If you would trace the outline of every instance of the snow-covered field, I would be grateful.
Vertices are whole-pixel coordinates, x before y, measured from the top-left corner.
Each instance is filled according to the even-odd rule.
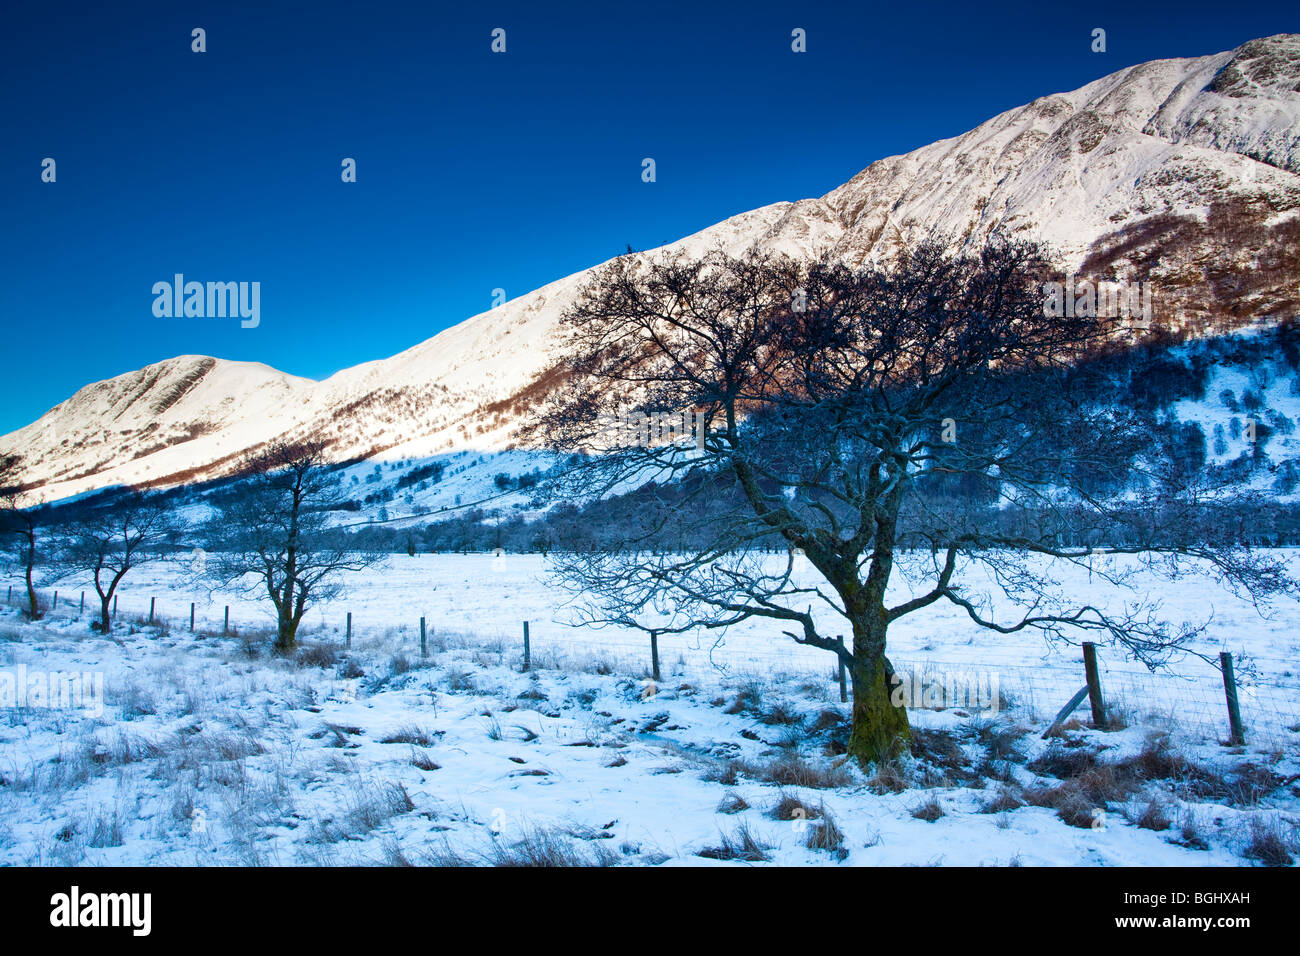
[[[901,621],[891,635],[894,664],[930,686],[956,673],[999,682],[997,714],[982,701],[912,711],[917,757],[868,775],[843,761],[844,715],[828,654],[796,646],[763,622],[715,635],[661,638],[662,681],[650,683],[648,638],[632,632],[574,629],[539,556],[399,556],[349,582],[346,595],[309,614],[303,660],[274,659],[265,652],[271,617],[258,599],[196,591],[183,567],[139,568],[120,598],[117,630],[108,640],[91,633],[78,609],[81,584],[64,581],[55,613],[33,625],[8,608],[0,625],[0,674],[102,673],[104,709],[0,708],[0,864],[277,864],[571,861],[646,864],[784,863],[813,864],[1236,865],[1294,857],[1300,820],[1299,605],[1279,605],[1269,619],[1200,578],[1148,583],[1172,620],[1214,618],[1197,651],[1230,650],[1247,667],[1240,698],[1248,730],[1246,747],[1224,747],[1227,725],[1220,674],[1202,659],[1187,654],[1157,676],[1103,647],[1103,682],[1121,729],[1085,729],[1086,703],[1060,739],[1039,736],[1055,711],[1083,682],[1078,648],[982,633],[962,613],[939,606]],[[1097,602],[1133,600],[1079,573],[1071,583]],[[522,623],[529,620],[534,671],[521,674]],[[420,617],[428,626],[428,657],[419,651]],[[353,615],[353,647],[343,648],[347,612]],[[220,635],[225,604],[237,634]],[[190,601],[197,602],[197,632],[188,632]],[[157,597],[156,625],[141,624]]]
[[[416,653],[422,616],[431,635],[448,628],[503,647],[507,661],[522,662],[522,622],[529,621],[533,659],[545,662],[603,660],[623,674],[640,676],[650,665],[649,636],[628,629],[577,627],[564,595],[547,575],[547,561],[539,555],[502,554],[434,555],[396,556],[347,580],[342,595],[309,611],[303,628],[307,638],[343,643],[348,612],[352,613],[354,642],[360,648],[378,637]],[[1285,728],[1300,721],[1300,603],[1284,602],[1260,611],[1199,575],[1172,582],[1139,573],[1136,590],[1114,589],[1081,569],[1052,568],[1065,591],[1112,609],[1154,596],[1171,623],[1211,621],[1204,638],[1188,648],[1212,659],[1225,649],[1234,655],[1246,719],[1264,736],[1290,738]],[[978,670],[997,675],[1002,690],[1033,716],[1049,719],[1083,682],[1080,649],[1073,645],[1050,645],[1034,632],[999,636],[975,626],[961,609],[943,602],[897,621],[890,629],[891,660],[904,673]],[[781,675],[834,683],[834,662],[826,652],[796,645],[773,622],[754,620],[726,631],[660,636],[660,658],[664,673],[712,683],[725,676],[766,678]],[[228,604],[232,630],[267,630],[275,621],[263,592],[212,592],[192,583],[193,561],[175,565],[146,565],[132,572],[120,590],[119,620],[125,624],[147,618],[153,598],[157,617],[179,632],[188,629],[191,602],[195,603],[196,630],[221,631]],[[1156,675],[1113,648],[1101,648],[1100,657],[1108,693],[1134,708],[1161,711],[1177,704],[1175,716],[1183,729],[1214,737],[1225,724],[1220,672],[1200,657],[1182,654]],[[81,591],[86,591],[86,619],[92,615],[95,595],[89,582],[63,581],[57,616],[78,616]],[[997,594],[991,579],[977,566],[964,578],[973,594]],[[820,628],[833,635],[844,629],[832,612],[813,606]],[[897,577],[890,600],[902,600],[912,593]],[[805,566],[796,580],[810,586],[815,578]],[[0,585],[12,584],[17,604],[22,582],[0,579]],[[1300,553],[1283,552],[1300,571]],[[1123,559],[1112,559],[1111,569],[1125,566]]]

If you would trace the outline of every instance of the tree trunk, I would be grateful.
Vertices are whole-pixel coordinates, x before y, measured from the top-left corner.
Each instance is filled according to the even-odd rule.
[[[107,635],[111,629],[111,595],[101,595],[101,633]]]
[[[33,563],[29,560],[26,566],[26,586],[29,605],[29,619],[33,621],[39,620],[42,616],[39,607],[37,594],[33,584]]]
[[[294,599],[295,594],[294,587],[295,556],[291,546],[287,560],[285,582],[276,600],[277,616],[277,636],[273,647],[277,653],[284,654],[290,653],[295,648],[297,623],[293,615]]]
[[[854,662],[852,666],[853,701],[850,738],[847,752],[863,766],[889,760],[908,752],[911,745],[911,731],[905,706],[895,706],[892,700],[892,685],[893,669],[883,652],[884,646],[883,632],[878,640],[872,640],[870,635],[854,634]]]
[[[291,615],[282,612],[278,617],[277,637],[274,647],[278,653],[286,654],[292,652],[296,646],[296,632],[298,628],[298,622]]]

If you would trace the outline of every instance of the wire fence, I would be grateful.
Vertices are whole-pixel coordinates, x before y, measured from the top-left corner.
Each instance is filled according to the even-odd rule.
[[[1029,665],[942,659],[928,654],[922,657],[890,656],[900,681],[896,691],[909,709],[955,709],[982,716],[1007,713],[1045,727],[1086,682],[1082,656]],[[774,635],[767,642],[718,640],[695,634],[664,634],[656,638],[660,680],[719,685],[754,680],[788,684],[801,693],[824,695],[829,704],[840,699],[841,676],[836,655]],[[1193,739],[1227,742],[1230,732],[1227,698],[1221,669],[1198,659],[1180,672],[1151,672],[1130,664],[1108,662],[1102,654],[1100,680],[1108,714],[1131,724],[1171,729]],[[654,672],[651,639],[545,623],[531,628],[525,649],[522,623],[514,636],[491,627],[465,641],[464,631],[455,628],[461,644],[496,654],[503,663],[522,668],[526,659],[533,668],[594,671],[650,681]],[[245,604],[226,605],[186,600],[189,595],[161,591],[158,597],[123,592],[110,607],[116,627],[156,627],[170,631],[235,637],[273,633],[272,617]],[[1300,691],[1291,660],[1253,657],[1276,676],[1241,680],[1236,687],[1247,742],[1255,746],[1293,746],[1300,742]],[[362,649],[379,644],[419,654],[423,619],[406,624],[354,625],[350,615],[331,607],[332,623],[303,626],[303,637]],[[51,622],[97,621],[101,607],[96,593],[40,591],[41,610]],[[426,646],[444,647],[449,627],[441,619],[424,627]],[[9,586],[5,600],[12,609],[27,609],[26,588]],[[1084,700],[1074,715],[1086,718],[1088,705]]]
[[[1075,661],[1060,657],[1052,666],[982,665],[971,660],[890,656],[898,679],[897,696],[910,709],[959,709],[978,717],[1007,713],[1046,727],[1064,706],[1087,683],[1081,653]],[[1192,661],[1196,674],[1155,672],[1101,663],[1100,676],[1107,714],[1123,722],[1172,730],[1200,740],[1227,742],[1231,733],[1226,690],[1220,669],[1199,659]],[[666,642],[659,636],[660,675],[665,679],[763,679],[823,688],[831,701],[838,700],[839,672],[834,654],[796,645],[787,638],[777,638],[769,648],[684,641]],[[533,665],[591,667],[593,660],[609,671],[647,679],[653,670],[650,642],[587,638],[577,647],[562,634],[534,628],[529,636]],[[1235,685],[1247,740],[1254,745],[1294,746],[1300,743],[1300,695],[1295,687],[1258,682]],[[1083,700],[1074,714],[1087,718],[1088,700]],[[513,657],[522,661],[522,644]]]

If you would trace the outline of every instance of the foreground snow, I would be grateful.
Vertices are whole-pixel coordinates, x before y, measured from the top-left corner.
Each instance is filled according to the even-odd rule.
[[[843,761],[844,715],[825,654],[803,660],[783,638],[741,633],[714,651],[731,669],[708,667],[708,644],[664,651],[664,680],[646,680],[647,656],[631,637],[563,631],[554,594],[537,578],[538,562],[516,556],[496,572],[490,556],[401,558],[354,583],[355,646],[341,648],[341,602],[315,621],[302,660],[270,659],[248,625],[256,606],[236,604],[237,637],[212,633],[213,609],[188,633],[189,593],[160,590],[169,570],[135,583],[158,584],[159,626],[141,626],[139,605],[119,611],[119,631],[108,640],[92,634],[75,614],[32,626],[7,609],[0,632],[0,673],[101,672],[106,685],[103,713],[27,707],[0,711],[0,864],[270,864],[599,862],[630,864],[1240,865],[1294,857],[1300,809],[1300,724],[1252,735],[1247,747],[1227,748],[1179,715],[1179,704],[1128,710],[1124,729],[1096,732],[1073,723],[1062,739],[1042,741],[1050,686],[1078,687],[1077,650],[980,643],[941,615],[898,635],[899,658],[1032,672],[1046,699],[1037,706],[1005,687],[997,715],[971,706],[912,711],[919,757],[869,775]],[[1293,654],[1295,608],[1260,622],[1221,602],[1217,618],[1259,658],[1281,662]],[[1294,674],[1262,671],[1258,699],[1295,698]],[[534,621],[534,671],[522,674],[515,626],[522,618]],[[1192,659],[1161,685],[1199,686],[1203,662]],[[1183,611],[1205,607],[1205,587],[1188,585]],[[426,659],[417,650],[420,613],[432,628]],[[763,654],[788,653],[784,674],[764,664]]]

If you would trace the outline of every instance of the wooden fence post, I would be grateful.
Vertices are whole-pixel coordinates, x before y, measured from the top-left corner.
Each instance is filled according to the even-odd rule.
[[[531,652],[530,645],[529,622],[524,620],[523,625],[524,655],[523,670],[527,673],[531,667]]]
[[[427,657],[427,645],[426,620],[423,616],[420,619],[420,645],[421,657]]]
[[[57,609],[58,597],[58,592],[56,589],[53,594],[52,610]]]
[[[80,600],[79,615],[84,613],[85,595],[84,590],[80,592]]]
[[[151,602],[149,618],[149,623],[153,625],[154,621],[156,604],[156,597],[151,597]]]
[[[117,608],[118,598],[115,594],[113,601],[112,615],[115,619],[117,615]]]
[[[651,639],[652,663],[652,677],[655,682],[659,682],[661,678],[657,638],[658,638],[658,632],[652,629],[650,633]]]
[[[1230,724],[1230,743],[1234,745],[1244,745],[1244,728],[1242,722],[1237,694],[1232,657],[1230,653],[1225,651],[1220,653],[1220,659]]]
[[[230,608],[226,604],[224,613],[223,636],[228,635],[229,631],[229,614]]]
[[[190,624],[189,628],[190,632],[193,632],[195,628],[195,619],[196,605],[193,601],[191,605]]]
[[[841,703],[846,703],[848,699],[847,691],[846,670],[843,657],[837,653],[838,675],[838,679],[840,699]],[[837,641],[841,650],[845,648],[843,636],[837,636]]]
[[[1085,683],[1058,713],[1046,731],[1042,734],[1042,739],[1046,739],[1054,735],[1067,718],[1081,703],[1089,693],[1090,687]]]
[[[1095,642],[1083,642],[1083,651],[1087,684],[1089,689],[1089,696],[1094,727],[1103,728],[1106,721],[1105,707],[1098,668]]]
[[[352,641],[352,612],[348,611],[347,614],[346,639],[346,646],[350,649]]]

